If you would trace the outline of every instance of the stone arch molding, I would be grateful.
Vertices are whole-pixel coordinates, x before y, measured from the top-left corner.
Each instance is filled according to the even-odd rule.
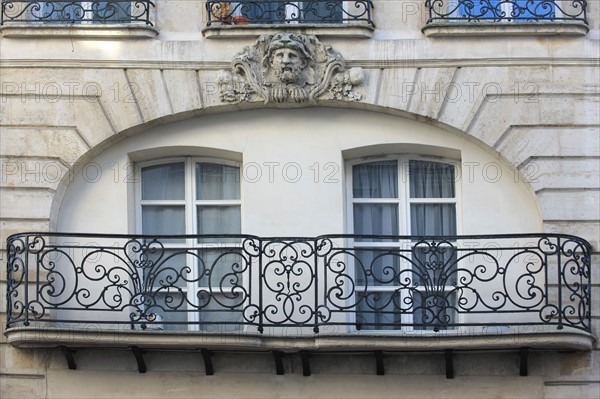
[[[539,82],[534,98],[529,91],[514,93],[514,72],[511,68],[457,67],[450,63],[425,64],[419,61],[409,65],[379,61],[367,62],[348,57],[352,64],[330,46],[311,36],[288,33],[265,35],[251,45],[232,52],[231,62],[218,63],[184,62],[166,65],[145,61],[128,61],[108,66],[88,64],[84,67],[62,68],[58,61],[50,74],[49,67],[33,67],[39,76],[39,87],[62,87],[64,95],[46,97],[16,92],[23,77],[21,68],[3,69],[4,82],[16,82],[11,93],[5,93],[2,105],[4,138],[3,153],[17,157],[53,156],[64,164],[64,182],[68,182],[68,170],[88,161],[96,154],[120,140],[153,127],[190,118],[223,112],[267,108],[331,107],[367,110],[414,119],[462,135],[498,154],[510,165],[523,165],[521,179],[530,181],[530,171],[550,177],[560,171],[565,160],[540,161],[538,170],[526,169],[532,158],[553,156],[553,145],[577,134],[585,138],[581,142],[597,140],[597,95],[592,93],[568,93],[550,82],[551,72],[547,71],[549,83]],[[553,205],[564,199],[594,203],[597,193],[562,186],[566,180],[556,181],[539,179],[530,183],[546,220],[593,220],[597,215],[584,207],[575,215],[565,214]],[[273,71],[268,53],[286,46],[299,52],[308,59],[299,76],[280,77]],[[45,206],[30,218],[47,219],[51,195],[48,189],[60,194],[63,184],[54,179],[36,192],[30,187],[23,189],[22,198],[43,197]],[[461,90],[447,93],[427,92],[434,87],[453,87]],[[24,146],[31,137],[42,137],[37,146]],[[572,77],[583,88],[586,73]],[[585,155],[584,149],[577,147],[566,155]],[[563,107],[566,100],[577,101],[578,107]],[[494,82],[494,90],[486,90],[486,82]],[[358,63],[362,68],[347,68]],[[6,216],[16,219],[21,215],[16,214]],[[228,94],[228,88],[239,89]],[[126,90],[132,85],[136,91]]]
[[[302,103],[315,103],[320,100],[357,101],[363,97],[352,89],[364,82],[364,74],[362,68],[357,67],[346,69],[344,58],[329,46],[322,43],[315,36],[283,32],[261,36],[253,45],[245,47],[243,51],[237,54],[232,61],[230,70],[221,70],[217,80],[221,99],[225,103],[251,102],[261,100],[266,104],[291,102]]]

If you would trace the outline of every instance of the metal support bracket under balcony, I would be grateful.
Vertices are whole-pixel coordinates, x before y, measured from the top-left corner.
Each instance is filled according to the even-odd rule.
[[[60,348],[64,355],[68,365],[69,370],[76,370],[76,365],[73,354],[75,353],[75,351],[65,346],[61,346]]]
[[[284,375],[283,356],[283,352],[279,351],[272,351],[273,356],[274,358],[276,371],[276,375]]]
[[[137,347],[133,346],[132,345],[131,350],[136,360],[138,368],[138,372],[142,374],[146,373],[147,369],[144,357],[143,356],[143,351]]]
[[[528,355],[529,353],[528,348],[522,348],[521,347],[519,356],[520,362],[520,366],[519,375],[523,377],[528,375]]]
[[[307,377],[311,375],[310,361],[309,354],[307,351],[301,351],[300,354],[302,365],[303,372],[303,376]]]
[[[453,355],[453,351],[452,349],[448,349],[446,350],[445,351],[445,358],[446,378],[449,379],[453,379],[454,377],[454,370]]]
[[[375,351],[376,369],[376,374],[382,377],[385,373],[384,364],[384,358],[383,351]]]
[[[209,375],[214,375],[214,370],[212,360],[212,354],[209,350],[205,349],[201,349],[201,355],[202,355],[205,367],[205,371],[206,375],[211,376]]]

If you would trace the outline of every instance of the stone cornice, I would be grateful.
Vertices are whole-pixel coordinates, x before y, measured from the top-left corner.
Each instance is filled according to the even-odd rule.
[[[367,69],[405,68],[441,68],[464,67],[532,67],[537,66],[600,67],[600,58],[564,58],[528,57],[526,58],[490,58],[468,59],[463,58],[451,59],[428,59],[364,60],[356,59],[347,61],[348,67],[361,67]],[[5,58],[0,61],[0,68],[38,68],[43,69],[64,68],[87,69],[158,69],[189,70],[219,70],[229,67],[230,61],[192,61],[108,60],[40,59],[9,59]]]
[[[431,23],[426,25],[422,28],[422,32],[428,37],[462,37],[491,36],[499,36],[503,37],[510,36],[585,36],[589,30],[588,25],[583,22],[575,21],[573,22],[556,22],[548,23],[532,22],[504,23],[492,22],[488,23],[482,22],[475,22],[465,23],[455,22]]]

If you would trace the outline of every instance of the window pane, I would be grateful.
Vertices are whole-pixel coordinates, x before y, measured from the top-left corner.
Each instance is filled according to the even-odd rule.
[[[455,204],[411,204],[411,234],[419,236],[429,235],[442,236],[452,236],[456,234],[456,217]]]
[[[286,16],[285,2],[264,0],[252,0],[254,1],[249,1],[242,5],[241,10],[242,15],[253,23],[267,23],[284,21]]]
[[[166,164],[148,167],[142,169],[142,200],[184,200],[184,162],[178,163]]]
[[[58,22],[65,23],[75,23],[81,21],[85,16],[85,10],[80,3],[82,2],[73,1],[75,2],[40,2],[43,8],[43,15],[49,17],[43,21],[45,22],[56,23]]]
[[[221,164],[209,163],[196,163],[196,198],[199,200],[219,200],[240,199],[240,171],[239,167],[230,166]]]
[[[354,204],[354,233],[364,235],[398,235],[398,208],[397,204]]]
[[[357,259],[354,263],[355,267],[356,284],[360,286],[395,286],[398,282],[400,263],[400,259],[397,252],[392,252],[384,249],[380,250],[372,249],[363,250],[356,247],[355,252]]]
[[[413,248],[412,264],[413,276],[412,283],[418,285],[425,285],[433,289],[441,287],[446,287],[455,285],[457,281],[457,253],[455,248],[447,244],[434,246],[421,245]]]
[[[198,234],[241,234],[241,225],[240,206],[197,206],[198,230]]]
[[[461,1],[459,9],[459,15],[471,18],[482,19],[496,19],[501,17],[502,13],[501,0],[476,0],[472,1]]]
[[[366,330],[393,330],[401,328],[401,305],[399,292],[366,292],[358,295],[359,302],[357,306],[356,321],[357,329]]]
[[[185,208],[182,206],[142,206],[142,234],[151,235],[181,235],[185,234]]]
[[[204,331],[215,332],[235,331],[241,329],[241,326],[237,324],[224,324],[227,323],[238,323],[242,321],[242,315],[244,302],[242,297],[239,293],[231,292],[222,294],[213,292],[209,294],[205,289],[200,289],[197,294],[200,310],[199,316],[200,322],[200,330]],[[214,323],[212,324],[202,324],[204,323]]]
[[[178,250],[164,250],[148,251],[140,256],[140,260],[144,266],[144,278],[152,281],[147,281],[146,284],[155,288],[166,287],[187,287],[187,285],[192,279],[192,264],[190,256],[182,249]]]
[[[130,22],[131,18],[131,15],[136,15],[140,12],[136,10],[131,11],[131,2],[125,1],[107,1],[105,2],[98,2],[98,6],[92,6],[94,13],[93,17],[100,22],[110,21],[114,21],[123,23]]]
[[[214,292],[219,292],[225,290],[229,290],[233,287],[241,287],[243,284],[243,279],[242,272],[246,270],[247,266],[243,258],[240,254],[243,250],[231,248],[232,249],[203,249],[198,251],[199,260],[199,286],[208,287]]]
[[[325,22],[330,23],[340,22],[343,17],[343,4],[341,0],[319,0],[317,1],[303,1],[302,5],[304,12],[304,18],[305,22],[321,23]]]
[[[536,21],[540,19],[550,19],[555,17],[555,6],[553,0],[515,0],[515,5],[512,14],[517,18],[525,19],[525,21]]]
[[[188,309],[186,296],[184,292],[180,290],[164,289],[162,290],[153,292],[147,299],[148,303],[151,304],[146,310],[150,322],[146,324],[146,329],[151,330],[165,330],[170,331],[187,329],[186,324],[166,324],[163,322],[173,322],[186,323],[188,320]]]
[[[419,161],[409,161],[410,189],[410,194],[411,198],[453,198],[455,195],[455,171],[453,165],[435,162]]]
[[[456,292],[435,292],[413,291],[412,302],[414,312],[413,317],[414,329],[421,330],[434,330],[449,329],[448,324],[453,324],[457,322],[456,303]]]
[[[363,164],[353,166],[353,198],[398,198],[398,172],[397,161],[379,161]]]

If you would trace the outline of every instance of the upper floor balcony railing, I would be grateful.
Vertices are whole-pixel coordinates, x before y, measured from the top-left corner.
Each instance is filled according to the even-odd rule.
[[[8,237],[7,300],[7,327],[85,328],[91,324],[102,330],[122,326],[134,330],[179,330],[204,332],[262,333],[267,330],[277,335],[278,328],[293,327],[307,334],[322,332],[352,333],[384,329],[392,336],[409,332],[491,329],[502,331],[521,326],[543,330],[569,329],[591,332],[591,288],[590,244],[584,240],[573,236],[550,234],[439,237],[330,235],[313,238],[263,238],[249,235],[207,236],[141,236],[41,233],[23,233]]]
[[[425,0],[429,15],[427,23],[438,22],[528,22],[580,21],[587,24],[586,10],[587,0]]]
[[[151,11],[154,6],[153,2],[149,0],[127,0],[83,1],[52,1],[18,0],[2,0],[1,21],[2,25],[13,23],[80,24],[123,24],[138,23],[148,26],[154,26],[151,17]]]
[[[332,24],[365,23],[374,27],[372,16],[373,0],[308,0],[302,1],[280,0],[239,0],[230,2],[214,0],[207,0],[206,5],[208,16],[208,27],[214,24],[225,25],[283,24]]]

